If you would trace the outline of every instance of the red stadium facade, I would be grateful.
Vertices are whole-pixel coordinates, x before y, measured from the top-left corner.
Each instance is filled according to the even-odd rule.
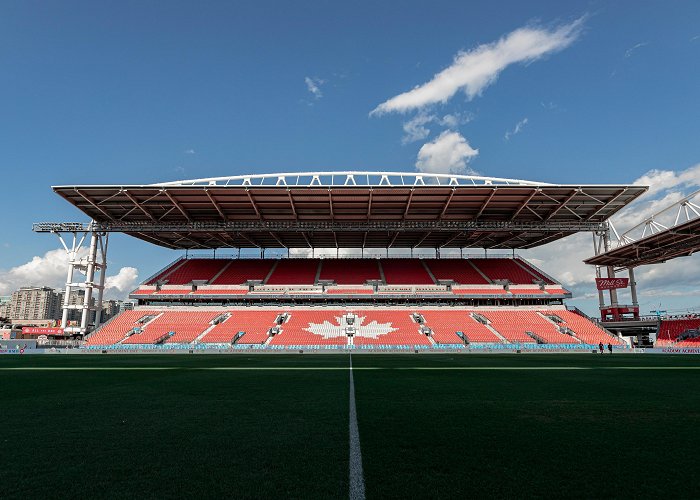
[[[165,347],[234,349],[347,349],[586,348],[599,343],[623,345],[621,340],[563,303],[571,294],[549,274],[516,255],[516,250],[536,247],[579,232],[608,233],[608,218],[647,190],[637,186],[565,186],[498,178],[382,172],[322,172],[216,178],[149,185],[89,186],[58,186],[53,189],[93,220],[89,223],[37,223],[34,230],[59,234],[71,259],[66,291],[81,287],[87,291],[82,324],[64,330],[85,338],[87,347],[120,349]],[[188,252],[146,280],[130,295],[138,305],[105,324],[87,322],[91,295],[102,298],[108,237],[111,232],[122,232],[154,244]],[[241,248],[258,248],[261,258],[239,258]],[[189,255],[189,250],[219,251],[218,258]],[[414,252],[432,249],[432,258],[414,258]],[[74,282],[75,270],[86,273],[85,283]],[[273,249],[291,257],[264,258]],[[293,258],[302,248],[309,257]],[[84,245],[88,255],[79,259]]]

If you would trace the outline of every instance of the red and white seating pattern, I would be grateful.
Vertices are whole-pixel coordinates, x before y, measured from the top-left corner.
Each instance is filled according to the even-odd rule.
[[[525,332],[532,332],[544,343],[572,344],[581,341],[588,344],[611,343],[618,345],[622,342],[579,314],[561,309],[552,310],[492,309],[428,309],[422,308],[386,309],[382,308],[354,310],[346,309],[315,309],[278,307],[266,309],[224,309],[216,311],[182,310],[143,310],[125,311],[88,338],[88,345],[101,345],[118,343],[131,344],[154,343],[170,332],[176,333],[165,341],[169,343],[189,343],[196,340],[202,343],[230,343],[238,332],[245,332],[238,344],[261,344],[268,340],[270,328],[276,325],[276,317],[285,312],[290,318],[280,326],[281,332],[269,340],[271,345],[345,345],[348,341],[345,330],[344,316],[349,313],[355,316],[353,344],[358,345],[431,345],[430,339],[419,331],[420,325],[411,318],[414,311],[423,314],[425,325],[431,328],[433,341],[439,344],[462,343],[456,333],[461,330],[470,343],[504,343],[494,330],[510,343],[537,342]],[[574,332],[575,337],[559,331],[556,324],[546,316],[557,316],[561,322],[557,324]],[[489,327],[474,318],[472,314],[479,314],[490,322]],[[124,339],[134,327],[142,327],[143,331]],[[213,327],[213,321],[226,313],[230,316]],[[153,320],[144,326],[137,322],[147,317]]]
[[[358,317],[359,331],[360,335],[355,335],[353,341],[355,345],[432,345],[427,337],[418,331],[419,325],[412,320],[409,310],[392,310],[377,309],[373,310],[358,310],[352,312]],[[388,333],[384,333],[386,324],[393,330]]]
[[[317,311],[299,310],[292,310],[289,319],[282,326],[282,332],[271,339],[270,345],[347,345],[347,337],[344,333],[341,326],[341,318],[345,312],[338,310],[334,311],[330,310]],[[312,324],[316,326],[314,334],[310,331]]]

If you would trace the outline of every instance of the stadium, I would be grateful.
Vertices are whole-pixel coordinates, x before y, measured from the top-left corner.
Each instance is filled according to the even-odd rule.
[[[3,2],[0,12],[2,224],[0,252],[0,499],[212,499],[698,498],[693,469],[700,449],[700,176],[700,64],[698,2],[526,2],[326,2],[98,2]]]
[[[625,348],[628,344],[578,311],[567,309],[564,300],[572,294],[551,276],[515,253],[583,231],[607,234],[607,219],[646,191],[639,186],[562,186],[518,180],[469,176],[374,172],[316,172],[202,179],[140,186],[57,186],[53,190],[92,219],[90,223],[36,223],[35,231],[63,233],[72,230],[74,241],[84,241],[90,250],[86,259],[75,244],[66,297],[70,295],[76,266],[84,272],[85,303],[64,308],[64,333],[86,341],[83,347],[91,350],[164,349],[287,350],[552,349],[594,350],[601,344]],[[120,231],[153,244],[188,252],[146,280],[129,295],[138,305],[101,326],[98,321],[108,233]],[[259,248],[261,258],[236,258],[221,251]],[[80,325],[67,326],[68,309],[84,307]],[[87,324],[92,293],[98,294],[96,324]],[[413,258],[413,251],[434,249],[434,258]],[[287,258],[263,258],[270,249],[287,251]],[[317,249],[334,249],[336,254],[316,259]],[[370,249],[385,249],[385,256],[364,257]],[[289,258],[298,249],[306,249],[310,256]],[[481,248],[482,254],[464,254],[464,249]],[[196,250],[213,252],[205,259]]]
[[[75,289],[85,290],[83,304],[64,303],[64,320],[45,346],[2,358],[8,418],[12,423],[40,413],[71,425],[47,442],[43,433],[10,433],[4,444],[18,464],[39,459],[47,482],[18,477],[7,491],[10,497],[50,496],[59,491],[71,496],[221,497],[329,497],[584,496],[692,496],[693,484],[641,471],[633,480],[600,481],[600,477],[645,464],[690,463],[697,452],[697,433],[677,433],[678,426],[691,430],[699,420],[695,357],[669,354],[695,352],[698,343],[696,319],[664,320],[667,335],[656,342],[665,349],[643,349],[637,343],[650,324],[635,305],[618,304],[619,272],[627,268],[634,288],[633,266],[691,253],[698,238],[677,230],[700,219],[676,220],[677,225],[612,246],[610,217],[646,192],[646,185],[561,185],[489,177],[385,172],[320,172],[212,178],[144,185],[56,185],[53,190],[89,218],[89,222],[39,222],[33,231],[58,235],[69,257],[66,297]],[[131,290],[135,306],[102,323],[100,319],[109,234],[124,233],[152,244],[184,252]],[[541,268],[516,253],[582,232],[593,234],[602,321],[566,304],[571,294],[545,265]],[[81,471],[80,482],[60,472],[67,462]],[[695,206],[689,199],[680,202],[679,213]],[[77,309],[81,320],[66,320]]]

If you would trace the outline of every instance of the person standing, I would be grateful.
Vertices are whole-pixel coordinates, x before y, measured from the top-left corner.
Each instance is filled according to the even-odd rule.
[[[613,351],[613,347],[611,343],[609,342],[607,346],[609,352],[611,355]]]
[[[599,348],[600,354],[603,354],[604,352],[604,346],[602,342],[603,341],[599,342]]]

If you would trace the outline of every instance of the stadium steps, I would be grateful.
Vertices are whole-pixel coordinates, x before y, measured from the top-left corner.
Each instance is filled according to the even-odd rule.
[[[210,279],[207,283],[207,284],[211,284],[215,282],[219,277],[222,274],[235,262],[231,259],[225,266]]]
[[[169,269],[167,269],[162,275],[156,276],[153,281],[162,281],[182,267],[187,264],[188,260],[189,259],[183,258]]]
[[[157,345],[161,345],[165,343],[171,336],[170,333],[172,332],[168,332],[163,334],[159,337],[154,340],[153,344]]]
[[[379,270],[380,278],[382,282],[383,285],[386,285],[387,283],[384,271],[382,264],[381,259],[377,259],[377,263]]]
[[[466,262],[480,275],[487,281],[487,283],[493,284],[492,280],[477,267],[471,260],[472,259],[466,259]]]
[[[155,273],[142,282],[143,285],[154,284],[158,279],[162,279],[164,275],[169,273],[182,265],[186,259],[182,256],[175,261],[170,263],[163,267]]]
[[[533,269],[529,268],[529,267],[524,265],[519,259],[513,259],[513,260],[517,265],[534,278],[539,281],[543,281],[543,276],[540,276],[533,272]],[[545,282],[547,281],[546,279]]]
[[[423,266],[428,274],[432,280],[434,284],[438,285],[438,282],[436,278],[427,264],[424,259],[420,259],[420,261]]]
[[[207,329],[206,329],[195,338],[190,344],[195,344],[200,343],[201,339],[218,325],[225,322],[233,316],[229,313],[225,313],[226,317],[220,321],[216,322],[216,319],[220,318],[221,316],[214,319]]]
[[[263,341],[263,345],[268,346],[272,340],[274,337],[274,336],[269,334],[269,329],[268,332],[268,336],[264,342]],[[276,334],[279,335],[283,333],[283,329],[281,327],[279,333]]]
[[[527,335],[537,342],[537,344],[547,344],[546,340],[538,335],[538,334],[532,331],[526,330],[525,333]]]
[[[426,321],[424,316],[419,313],[415,312],[410,314],[410,318],[413,323],[418,327],[418,331],[420,335],[425,335],[432,346],[439,344],[433,339],[432,332],[431,328],[431,335],[424,334],[420,329],[424,326],[430,328]],[[419,322],[413,314],[419,314],[422,319],[422,322]],[[429,269],[425,269],[430,273]]]
[[[581,339],[577,337],[576,333],[567,325],[563,318],[553,313],[549,314],[545,314],[537,310],[538,315],[555,326],[560,333],[568,335],[572,337],[572,339],[579,343],[584,343]],[[561,320],[561,322],[558,322],[552,319],[551,316],[555,316]]]
[[[280,261],[280,259],[276,259],[262,283],[264,285],[266,285],[268,281],[274,272],[278,265]]]
[[[319,259],[318,265],[316,271],[316,273],[314,277],[314,285],[318,285],[318,284],[322,270],[323,263],[323,259]]]
[[[141,327],[140,327],[142,331],[150,324],[157,319],[165,314],[165,312],[159,312],[161,313],[155,315],[147,322],[141,325]],[[132,336],[130,333],[127,333],[122,339],[115,343],[117,344],[121,344]]]
[[[485,327],[501,340],[502,343],[506,344],[510,344],[510,342],[500,333],[494,328],[491,325],[489,320],[488,322],[488,318],[484,318],[487,319],[487,323],[484,324]],[[474,317],[474,313],[469,314],[473,318],[477,321],[479,321],[475,318]]]

